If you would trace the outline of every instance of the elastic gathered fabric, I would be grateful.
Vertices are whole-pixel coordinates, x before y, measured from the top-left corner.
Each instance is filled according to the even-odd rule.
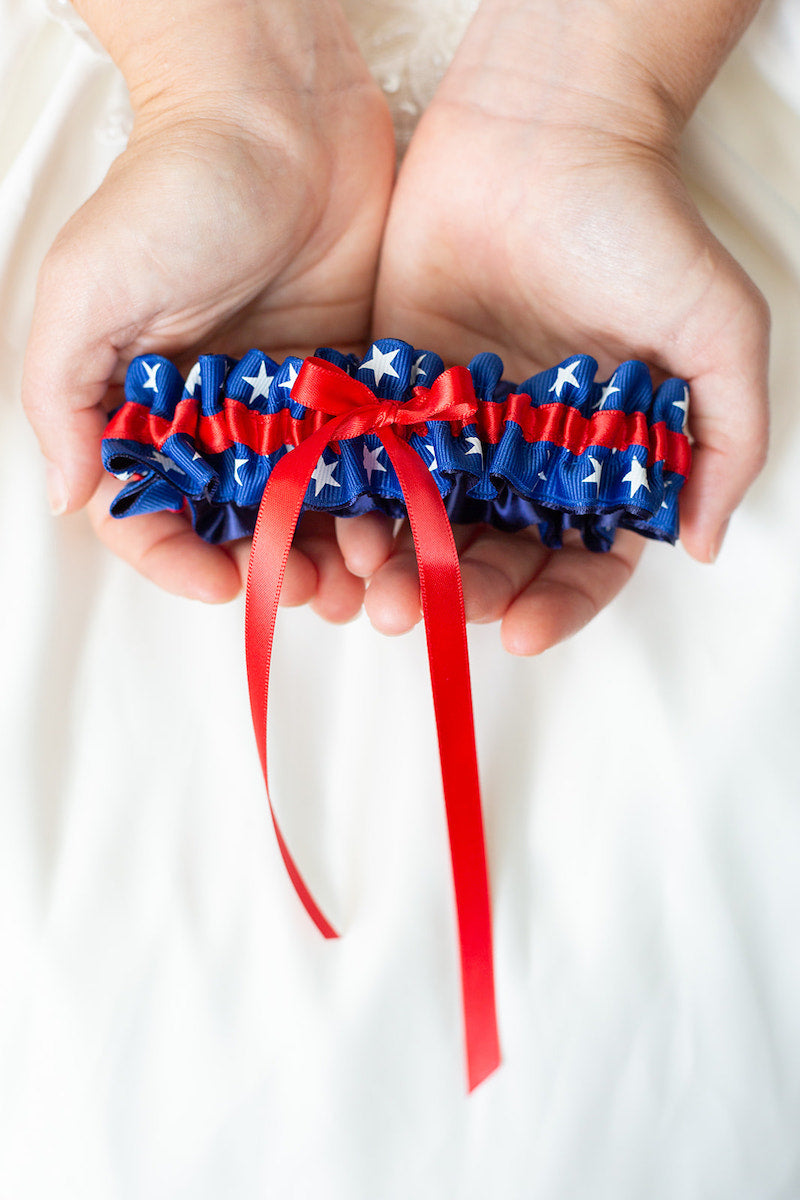
[[[588,549],[602,552],[611,548],[618,527],[673,544],[678,535],[678,496],[691,464],[686,428],[689,390],[683,379],[667,379],[655,391],[646,364],[633,360],[622,363],[605,383],[596,380],[597,362],[579,353],[517,385],[504,380],[500,357],[484,351],[467,364],[478,402],[474,418],[468,422],[432,420],[404,428],[400,433],[429,469],[452,523],[484,522],[505,531],[535,526],[546,546],[558,548],[566,528],[578,529]],[[187,511],[199,536],[216,544],[252,534],[263,489],[276,463],[325,422],[325,414],[304,407],[291,396],[303,359],[288,357],[280,364],[254,348],[237,361],[223,355],[203,355],[185,380],[170,360],[149,353],[134,360],[127,371],[124,403],[111,418],[102,445],[103,466],[126,483],[110,507],[115,517],[166,510]],[[380,510],[397,519],[406,513],[398,478],[375,433],[333,443],[320,457],[302,507],[347,516]],[[315,354],[365,384],[378,400],[400,405],[441,376],[445,364],[437,354],[390,338],[376,340],[363,360],[325,347]]]

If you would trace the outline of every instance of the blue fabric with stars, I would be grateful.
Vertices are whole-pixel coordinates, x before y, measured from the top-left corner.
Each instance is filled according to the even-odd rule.
[[[429,469],[453,523],[483,522],[507,531],[536,526],[545,545],[559,548],[565,529],[577,529],[590,550],[607,551],[619,527],[672,543],[678,536],[678,494],[685,477],[662,462],[648,463],[648,449],[640,444],[614,449],[589,444],[579,455],[549,441],[526,441],[519,423],[505,419],[499,442],[482,441],[475,423],[455,432],[448,421],[428,421],[427,435],[411,434],[409,443]],[[105,469],[126,481],[110,508],[114,516],[187,509],[198,535],[215,544],[252,534],[264,486],[274,465],[294,447],[288,442],[267,456],[237,441],[215,454],[186,432],[167,435],[160,448],[129,438],[107,435],[101,448]],[[689,391],[682,380],[668,379],[654,392],[647,366],[635,360],[621,364],[606,383],[596,382],[597,362],[588,355],[577,355],[516,385],[502,379],[503,363],[496,354],[480,353],[468,364],[479,400],[502,406],[511,392],[527,395],[533,408],[560,400],[588,418],[597,411],[644,414],[649,428],[659,422],[678,434],[684,430]],[[303,360],[290,356],[281,365],[256,349],[237,361],[222,355],[202,356],[185,381],[173,363],[156,355],[139,356],[129,367],[125,387],[126,404],[142,406],[169,423],[180,401],[196,401],[198,418],[224,414],[223,398],[230,397],[256,413],[273,414],[285,409],[298,420],[307,412],[289,394]],[[346,516],[379,510],[397,519],[406,513],[398,480],[379,438],[371,434],[339,442],[337,452],[329,446],[316,466],[303,507]],[[445,368],[440,356],[395,339],[379,339],[363,360],[324,347],[316,353],[365,383],[377,397],[403,402],[417,383],[428,387]]]

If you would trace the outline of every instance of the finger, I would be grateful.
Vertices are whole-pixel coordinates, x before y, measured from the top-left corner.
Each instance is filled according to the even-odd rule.
[[[313,610],[324,619],[333,623],[343,623],[353,619],[360,610],[364,596],[364,582],[348,571],[337,542],[333,518],[321,513],[308,512],[302,516],[295,539],[294,546],[315,568],[317,579],[316,591],[310,602]]]
[[[308,603],[313,597],[317,589],[318,578],[316,568],[309,558],[294,546],[290,550],[286,564],[280,593],[279,604],[283,607],[296,607]],[[252,539],[244,538],[227,544],[225,548],[234,560],[238,568],[242,586],[246,586],[248,576]]]
[[[639,535],[627,530],[619,530],[613,549],[607,553],[594,553],[584,548],[572,534],[560,550],[552,551],[540,571],[509,607],[501,626],[501,641],[506,650],[515,655],[536,655],[575,633],[590,621],[622,588],[629,578],[643,551],[644,541]]]
[[[460,555],[466,620],[473,623],[488,623],[501,619],[514,599],[542,568],[550,553],[534,531],[525,529],[513,533],[505,532],[484,525]]]
[[[766,304],[753,285],[742,275],[739,291],[741,306],[728,319],[722,331],[709,338],[707,352],[712,361],[689,375],[691,392],[689,427],[694,440],[692,466],[680,499],[681,541],[695,559],[712,563],[718,554],[730,516],[764,465],[768,441],[768,391],[767,384],[769,313]]]
[[[356,517],[346,517],[336,518],[336,532],[338,544],[347,568],[353,575],[363,578],[370,578],[381,565],[387,560],[392,550],[394,521],[384,513],[373,512]]]
[[[88,505],[89,517],[98,537],[110,550],[168,592],[209,603],[222,603],[233,599],[241,590],[241,577],[237,564],[224,548],[206,543],[193,530],[186,518],[179,513],[166,512],[128,516],[124,520],[111,517],[109,505],[119,489],[119,482],[105,475]]]
[[[107,418],[103,402],[120,356],[109,338],[102,334],[108,314],[96,312],[100,299],[87,284],[82,264],[72,261],[70,250],[51,251],[40,272],[32,324],[24,365],[22,389],[23,405],[48,463],[48,486],[52,511],[59,513],[80,508],[91,498],[101,476],[100,443]]]
[[[417,624],[422,616],[418,570],[412,534],[408,522],[404,521],[395,539],[391,555],[372,577],[366,592],[364,607],[371,622],[378,631],[389,636],[397,636],[407,632]],[[462,551],[475,536],[478,526],[454,526],[453,534],[457,550]]]

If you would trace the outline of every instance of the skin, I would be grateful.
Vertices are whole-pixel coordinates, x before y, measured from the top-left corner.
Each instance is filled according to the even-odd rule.
[[[691,383],[694,466],[681,502],[682,543],[701,562],[716,558],[728,518],[765,460],[768,311],[757,290],[703,224],[679,176],[677,142],[688,115],[757,6],[742,0],[484,0],[432,104],[419,124],[393,194],[376,283],[375,276],[391,182],[392,144],[386,109],[333,3],[225,4],[208,2],[192,36],[207,39],[215,18],[219,36],[217,76],[196,96],[191,46],[174,49],[152,2],[124,6],[84,3],[82,12],[127,74],[136,116],[132,141],[99,190],[63,230],[43,268],[26,366],[24,401],[45,453],[62,475],[55,506],[69,512],[87,501],[99,535],[112,549],[167,589],[207,600],[227,600],[240,589],[248,546],[208,547],[171,513],[113,521],[106,515],[115,480],[100,482],[98,446],[104,420],[130,358],[146,350],[169,354],[188,367],[199,350],[238,353],[257,344],[277,358],[326,344],[359,349],[372,331],[436,349],[450,362],[466,362],[478,347],[500,352],[509,378],[520,378],[578,351],[594,354],[604,378],[625,358],[642,357],[658,375],[681,374]],[[468,620],[501,623],[502,644],[512,653],[533,654],[576,631],[621,589],[642,553],[643,539],[623,532],[609,555],[593,555],[572,539],[561,552],[546,552],[534,534],[457,528]],[[304,517],[292,554],[281,603],[309,603],[328,620],[347,620],[365,603],[370,620],[385,634],[403,633],[421,618],[418,581],[408,530],[375,516],[339,521]]]

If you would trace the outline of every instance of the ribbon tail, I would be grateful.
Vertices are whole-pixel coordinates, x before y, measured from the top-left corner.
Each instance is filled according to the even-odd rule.
[[[436,485],[418,456],[388,427],[377,432],[390,457],[402,489],[412,531],[418,563],[449,838],[459,935],[468,1083],[470,1092],[499,1066],[501,1059],[496,1015],[490,901],[475,740],[467,644],[459,562],[450,524]]]
[[[269,808],[283,861],[299,898],[315,925],[327,939],[339,936],[320,909],[303,879],[289,851],[280,829],[269,792],[267,754],[268,683],[277,607],[289,551],[311,474],[328,441],[328,435],[324,426],[281,460],[272,471],[261,501],[250,554],[246,598],[245,637],[248,684],[252,716]]]

